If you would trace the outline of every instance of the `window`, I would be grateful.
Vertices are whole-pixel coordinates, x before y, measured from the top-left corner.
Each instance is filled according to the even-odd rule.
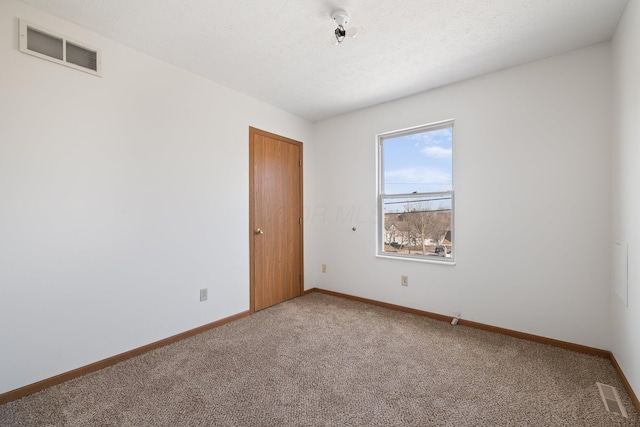
[[[408,259],[427,260],[449,263],[454,263],[454,207],[452,142],[453,130],[453,119],[414,128],[382,134],[378,136],[378,152],[379,156],[378,211],[379,226],[378,241],[378,256]]]

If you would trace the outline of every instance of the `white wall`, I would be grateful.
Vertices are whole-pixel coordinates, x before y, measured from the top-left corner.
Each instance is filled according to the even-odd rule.
[[[319,270],[322,263],[327,264],[327,273],[318,275],[317,287],[447,315],[460,311],[466,319],[599,348],[609,349],[609,190],[610,186],[609,149],[611,96],[610,45],[602,44],[319,122],[315,133],[317,177],[317,203],[315,214],[310,217],[320,237],[317,259],[312,267]],[[375,258],[376,134],[454,117],[454,176],[456,196],[456,243],[457,265],[451,266]],[[400,275],[409,275],[409,287],[400,286]]]
[[[0,1],[0,389],[2,393],[249,309],[248,148],[249,125],[305,142],[305,158],[312,157],[312,123],[196,76],[12,0]],[[18,17],[103,50],[103,78],[99,78],[18,52]],[[199,303],[199,288],[209,288],[209,301]],[[305,188],[310,188],[313,165],[306,165]],[[313,199],[310,191],[305,192],[307,202]],[[307,244],[314,239],[310,229]]]
[[[612,351],[636,394],[640,396],[640,215],[640,121],[640,58],[637,54],[640,50],[640,1],[630,0],[613,41],[614,87],[614,134],[612,156],[612,237],[628,243],[628,307],[613,293],[611,299],[612,325]]]

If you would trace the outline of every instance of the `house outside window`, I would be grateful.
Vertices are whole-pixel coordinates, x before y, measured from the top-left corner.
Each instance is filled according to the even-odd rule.
[[[426,261],[442,262],[453,264],[455,260],[454,234],[453,144],[453,119],[440,122],[378,135],[378,256]]]

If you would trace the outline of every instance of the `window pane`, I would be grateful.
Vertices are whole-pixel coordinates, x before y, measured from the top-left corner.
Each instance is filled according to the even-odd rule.
[[[382,143],[383,163],[383,193],[388,195],[393,194],[405,194],[450,191],[452,190],[452,126],[440,129],[423,131],[411,134],[394,137],[384,138]]]
[[[451,258],[452,246],[451,230],[452,226],[452,198],[451,194],[431,196],[417,196],[413,198],[383,198],[384,221],[383,240],[384,252],[390,253],[423,255],[431,257],[440,257]]]

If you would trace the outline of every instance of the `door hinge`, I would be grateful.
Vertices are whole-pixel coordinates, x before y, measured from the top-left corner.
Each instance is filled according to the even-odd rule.
[[[303,276],[301,275],[299,275],[299,283],[302,284],[302,282]]]
[[[300,168],[302,165],[302,161],[303,160],[299,159],[299,164]]]
[[[302,225],[302,219],[300,216],[299,220],[299,224]]]

